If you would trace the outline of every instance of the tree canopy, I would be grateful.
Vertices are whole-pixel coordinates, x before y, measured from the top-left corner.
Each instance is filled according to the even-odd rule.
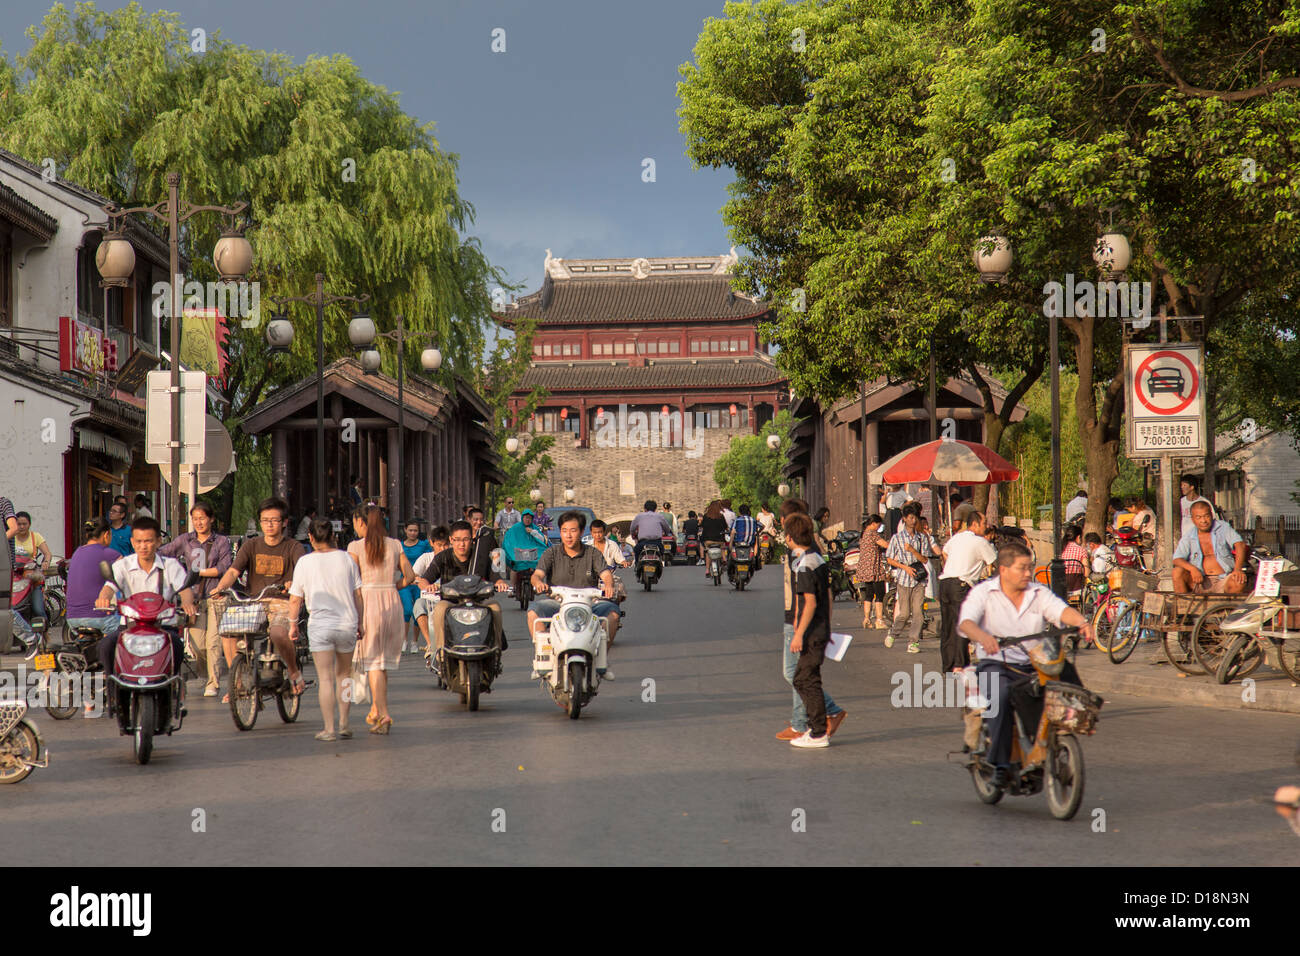
[[[1228,4],[1185,0],[1027,4],[1008,0],[834,1],[727,3],[724,18],[707,21],[678,89],[688,155],[698,164],[731,167],[737,176],[723,214],[735,241],[748,247],[739,275],[748,290],[771,297],[779,313],[770,335],[795,389],[833,399],[881,373],[917,378],[932,347],[942,372],[958,371],[972,353],[993,367],[1034,370],[1045,348],[1044,285],[1050,281],[1099,279],[1092,255],[1098,236],[1112,224],[1132,243],[1129,279],[1151,281],[1170,315],[1204,315],[1213,381],[1223,335],[1231,341],[1248,295],[1267,296],[1274,325],[1293,329],[1300,231],[1296,224],[1296,149],[1300,126],[1300,4],[1295,0]],[[1116,474],[1123,408],[1119,320],[1067,310],[1063,317],[1062,361],[1080,373],[1075,407],[1097,509]],[[1006,234],[1016,257],[1005,284],[983,285],[970,259],[981,236]]]
[[[314,316],[309,305],[289,307],[297,332],[290,358],[267,362],[263,334],[272,295],[301,295],[313,290],[315,272],[325,273],[327,294],[370,294],[367,305],[381,331],[395,327],[395,315],[404,314],[409,329],[436,333],[447,367],[482,388],[484,350],[490,321],[489,287],[504,283],[470,235],[474,209],[457,192],[457,157],[439,147],[432,128],[401,111],[396,95],[363,77],[347,56],[314,56],[299,64],[282,54],[237,45],[212,32],[199,43],[172,12],[146,13],[137,2],[112,12],[79,2],[73,12],[55,4],[40,26],[28,29],[30,49],[12,59],[0,59],[0,145],[36,163],[53,157],[59,176],[97,191],[124,205],[150,205],[167,197],[166,173],[179,171],[183,204],[248,204],[254,263],[250,279],[261,283],[261,323],[256,329],[230,323],[227,423],[237,422],[273,388],[300,378],[314,368]],[[199,213],[182,227],[182,251],[198,281],[217,279],[210,257],[222,224],[215,214]],[[337,305],[326,309],[326,361],[347,354],[347,310]],[[418,349],[408,347],[408,369],[419,375]],[[387,349],[384,366],[394,372],[396,357]],[[248,450],[238,431],[237,451]]]

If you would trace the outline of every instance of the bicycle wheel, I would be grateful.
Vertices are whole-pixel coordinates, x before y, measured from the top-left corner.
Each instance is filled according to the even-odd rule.
[[[1110,593],[1098,606],[1092,621],[1096,645],[1098,649],[1104,652],[1109,650],[1114,624],[1123,609],[1123,600],[1116,595]]]
[[[1193,646],[1194,631],[1190,632],[1186,630],[1167,630],[1163,633],[1162,644],[1166,657],[1179,671],[1191,675],[1199,675],[1207,672],[1197,660]]]
[[[1281,667],[1292,681],[1300,683],[1300,637],[1275,640],[1278,651]]]
[[[1123,609],[1115,620],[1107,652],[1108,656],[1112,663],[1119,664],[1125,661],[1131,655],[1143,633],[1141,606],[1135,602],[1126,602]]]
[[[1238,609],[1240,605],[1236,603],[1223,603],[1209,606],[1198,618],[1192,631],[1191,642],[1192,651],[1198,664],[1207,673],[1215,675],[1224,652],[1228,645],[1236,635],[1219,629],[1227,615]]]

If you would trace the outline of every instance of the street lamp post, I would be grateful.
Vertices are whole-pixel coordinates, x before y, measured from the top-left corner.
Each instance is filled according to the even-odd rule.
[[[324,291],[324,274],[315,273],[315,292],[305,296],[286,296],[268,297],[281,310],[291,303],[314,304],[316,312],[316,353],[317,390],[316,457],[317,517],[325,519],[328,515],[328,500],[325,489],[324,406],[323,372],[324,368],[324,309],[326,305],[345,301],[363,305],[370,298],[368,292],[358,296],[326,295]],[[293,337],[292,326],[282,317],[271,323],[284,322],[276,327],[279,334],[276,338],[283,340],[282,348],[286,351]],[[363,314],[356,314],[349,327],[349,337],[353,336],[353,326],[360,320],[368,323],[368,317]],[[272,329],[268,327],[268,341],[275,345]]]
[[[405,327],[405,317],[399,314],[397,318],[397,328],[391,332],[377,333],[378,337],[397,342],[398,360],[398,371],[397,375],[398,391],[397,401],[398,407],[397,478],[398,489],[397,522],[404,522],[410,517],[406,512],[404,458],[405,431],[404,426],[404,368],[405,344],[407,340],[435,342],[438,336],[432,332],[408,332]],[[424,348],[421,354],[421,365],[426,371],[435,372],[442,366],[442,354],[437,347]],[[380,365],[379,354],[376,350],[370,349],[363,354],[362,361],[364,374],[377,374]],[[367,341],[353,342],[359,347],[369,346],[374,342],[375,334]]]
[[[170,320],[170,471],[171,495],[168,532],[173,538],[180,530],[181,398],[179,353],[183,279],[180,271],[179,226],[199,212],[215,212],[227,219],[227,224],[214,252],[214,263],[223,281],[242,280],[247,274],[252,258],[251,246],[234,224],[235,218],[245,211],[248,204],[242,201],[233,206],[181,204],[179,197],[180,173],[168,172],[168,200],[152,205],[122,208],[110,203],[102,207],[108,218],[109,228],[95,258],[105,286],[127,286],[133,273],[135,260],[133,248],[122,232],[125,217],[134,213],[143,213],[167,222],[169,250]]]

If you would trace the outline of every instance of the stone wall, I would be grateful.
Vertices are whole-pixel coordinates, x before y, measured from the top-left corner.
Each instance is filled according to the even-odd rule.
[[[573,504],[592,508],[603,520],[612,521],[634,516],[648,497],[659,503],[669,501],[680,518],[690,509],[699,511],[720,492],[713,478],[715,462],[728,450],[733,437],[753,434],[748,426],[733,428],[702,429],[692,435],[688,447],[664,448],[597,447],[596,432],[592,433],[592,447],[574,448],[570,434],[561,433],[548,453],[557,464],[552,476],[540,485],[547,506],[564,504],[563,492],[568,480],[576,492]],[[622,494],[621,473],[631,471],[632,494]]]

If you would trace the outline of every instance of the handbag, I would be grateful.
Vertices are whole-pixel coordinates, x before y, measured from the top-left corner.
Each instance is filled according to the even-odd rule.
[[[917,585],[924,584],[928,578],[928,570],[925,563],[917,561],[913,563],[909,566]]]
[[[362,705],[369,703],[369,693],[368,673],[362,669],[359,660],[359,655],[354,654],[350,677],[351,683],[346,692],[351,704]]]

